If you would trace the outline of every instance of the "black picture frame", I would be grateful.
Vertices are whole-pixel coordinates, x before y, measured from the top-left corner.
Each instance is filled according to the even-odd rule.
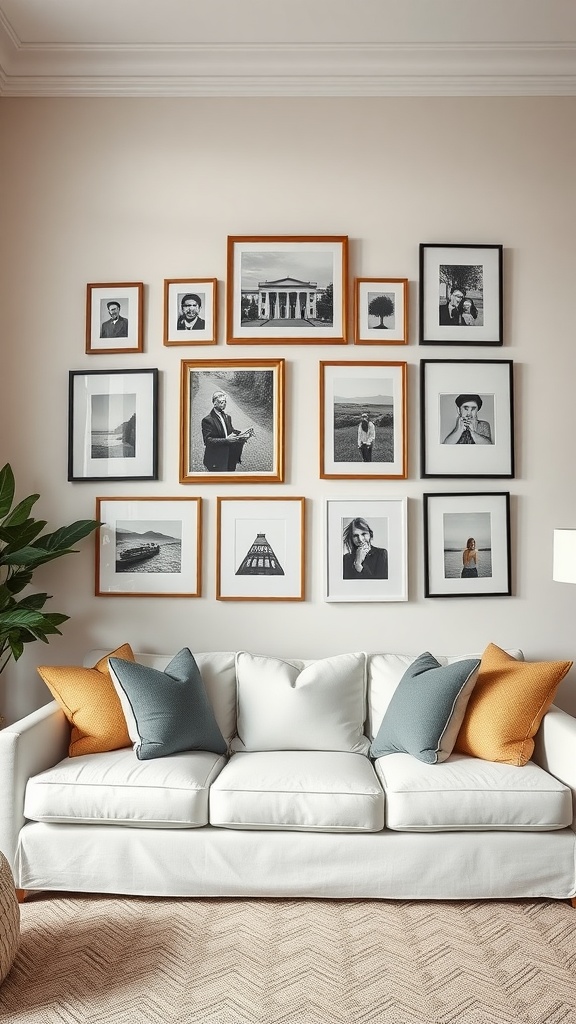
[[[427,493],[423,494],[425,581],[425,598],[446,598],[511,596],[510,492],[467,493]],[[464,576],[465,554],[470,551],[466,565],[468,572]]]
[[[513,360],[476,360],[421,360],[420,372],[421,478],[514,478],[515,472]]]
[[[159,372],[157,368],[119,370],[69,370],[68,427],[68,481],[158,480],[158,392]]]
[[[503,340],[503,244],[466,244],[422,243],[420,247],[419,343],[425,345],[502,346]],[[450,302],[451,293],[457,297],[458,292],[463,293],[459,305]]]

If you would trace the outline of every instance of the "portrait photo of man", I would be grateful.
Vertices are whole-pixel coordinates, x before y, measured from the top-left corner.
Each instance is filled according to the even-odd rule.
[[[180,302],[176,328],[178,332],[193,331],[204,331],[206,326],[205,319],[200,315],[202,310],[202,296],[198,293],[187,293],[182,296]]]
[[[108,318],[101,323],[100,334],[100,338],[128,338],[128,319],[121,315],[121,303],[117,300],[110,300],[106,302]]]

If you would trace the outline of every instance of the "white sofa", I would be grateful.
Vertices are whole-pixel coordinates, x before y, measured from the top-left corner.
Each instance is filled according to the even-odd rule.
[[[403,752],[371,760],[368,746],[412,655],[343,655],[355,660],[349,687],[330,674],[316,669],[327,662],[292,662],[298,682],[265,692],[237,685],[235,653],[195,654],[219,728],[230,749],[226,756],[195,750],[140,762],[132,748],[68,757],[69,723],[55,701],[0,732],[0,848],[11,862],[17,887],[26,890],[53,890],[170,896],[461,899],[542,897],[566,899],[576,894],[576,720],[552,705],[537,734],[533,759],[522,768],[454,753],[442,764],[426,764]],[[138,662],[164,670],[170,656],[135,655]],[[89,653],[85,663],[92,665],[106,652]],[[296,689],[300,706],[293,710]]]

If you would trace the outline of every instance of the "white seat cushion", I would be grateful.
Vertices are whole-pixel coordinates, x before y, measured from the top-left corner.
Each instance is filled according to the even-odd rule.
[[[364,732],[366,709],[366,655],[362,653],[344,654],[314,661],[286,660],[240,652],[236,656],[238,707],[237,737],[232,741],[232,749],[238,751],[327,750],[367,753],[369,744]]]
[[[308,751],[292,751],[270,752],[235,753],[212,786],[210,793],[210,824],[228,828],[341,832],[374,832],[383,829],[384,813],[384,796],[369,760],[364,755],[342,752]]]
[[[570,790],[531,761],[521,767],[487,761],[455,753],[441,764],[427,764],[403,753],[382,756],[375,763],[376,772],[384,788],[386,796],[386,828],[403,831],[483,830],[548,830],[564,828],[572,822],[572,802]]]
[[[208,792],[210,784],[225,764],[225,757],[202,751],[192,751],[140,762],[131,747],[109,752],[66,758],[54,767],[30,779],[26,788],[24,814],[29,819],[46,822],[104,823],[161,828],[200,827],[208,823]]]

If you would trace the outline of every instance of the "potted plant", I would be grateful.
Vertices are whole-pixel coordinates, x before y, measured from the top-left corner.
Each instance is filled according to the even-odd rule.
[[[44,533],[47,522],[31,518],[30,513],[40,494],[33,494],[14,505],[15,485],[14,475],[10,465],[6,464],[0,471],[0,674],[12,658],[17,661],[23,653],[25,644],[37,640],[49,643],[49,635],[62,633],[58,627],[70,617],[59,612],[44,612],[44,606],[51,596],[46,593],[34,593],[18,598],[31,582],[35,569],[39,566],[74,551],[73,545],[94,531],[100,524],[94,520],[81,520],[49,533]]]

